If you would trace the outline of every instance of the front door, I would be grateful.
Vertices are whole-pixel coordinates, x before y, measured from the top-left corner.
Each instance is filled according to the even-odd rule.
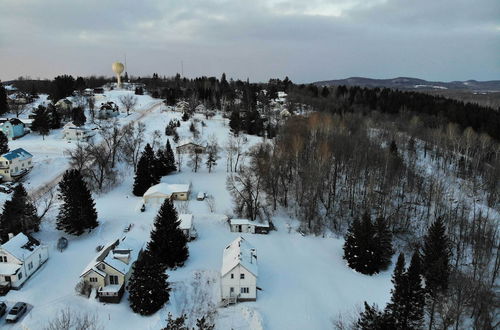
[[[5,276],[4,279],[5,277],[5,281],[10,283],[11,281],[11,277],[9,276]]]
[[[242,232],[242,225],[238,225],[238,232]]]

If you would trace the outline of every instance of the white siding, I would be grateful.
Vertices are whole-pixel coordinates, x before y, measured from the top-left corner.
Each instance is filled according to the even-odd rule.
[[[234,295],[239,295],[239,299],[256,300],[257,296],[257,292],[256,286],[257,278],[250,272],[240,265],[238,265],[232,270],[226,274],[221,278],[221,295],[222,299],[228,299],[231,295],[231,288],[234,288]],[[242,293],[241,290],[243,288],[248,288],[249,292],[247,293]],[[241,279],[241,274],[244,274],[244,279]],[[233,278],[230,277],[233,275]]]

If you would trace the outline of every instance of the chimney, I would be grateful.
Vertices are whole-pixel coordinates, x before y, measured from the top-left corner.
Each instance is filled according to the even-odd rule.
[[[12,233],[8,233],[8,239],[11,240],[14,236],[14,234]]]

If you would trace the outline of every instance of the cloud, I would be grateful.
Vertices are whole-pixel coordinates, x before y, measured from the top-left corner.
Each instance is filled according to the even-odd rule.
[[[264,81],[272,77],[283,77],[287,75],[294,81],[303,82],[351,76],[389,77],[405,75],[437,80],[478,79],[497,79],[500,75],[500,64],[497,55],[500,51],[500,38],[499,21],[500,3],[496,0],[442,0],[438,1],[380,0],[308,0],[255,0],[251,1],[235,0],[132,1],[62,0],[3,0],[0,16],[0,73],[3,80],[23,75],[50,77],[63,73],[78,75],[97,74],[110,75],[110,63],[127,55],[129,74],[146,75],[156,71],[163,75],[173,75],[180,70],[180,62],[184,61],[185,73],[190,76],[227,74],[236,78]]]

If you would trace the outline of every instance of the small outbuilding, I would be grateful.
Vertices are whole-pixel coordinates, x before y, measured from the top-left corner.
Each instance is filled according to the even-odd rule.
[[[229,219],[230,230],[233,232],[247,233],[258,234],[269,234],[270,226],[268,221],[259,222],[255,221],[251,221],[247,219]]]
[[[197,234],[196,230],[194,226],[194,222],[193,220],[194,218],[192,214],[179,214],[178,217],[180,222],[179,227],[188,240],[190,241],[196,238]]]
[[[191,184],[176,184],[160,183],[153,186],[148,189],[143,196],[144,204],[155,205],[161,205],[165,199],[180,200],[188,200],[191,189]]]

